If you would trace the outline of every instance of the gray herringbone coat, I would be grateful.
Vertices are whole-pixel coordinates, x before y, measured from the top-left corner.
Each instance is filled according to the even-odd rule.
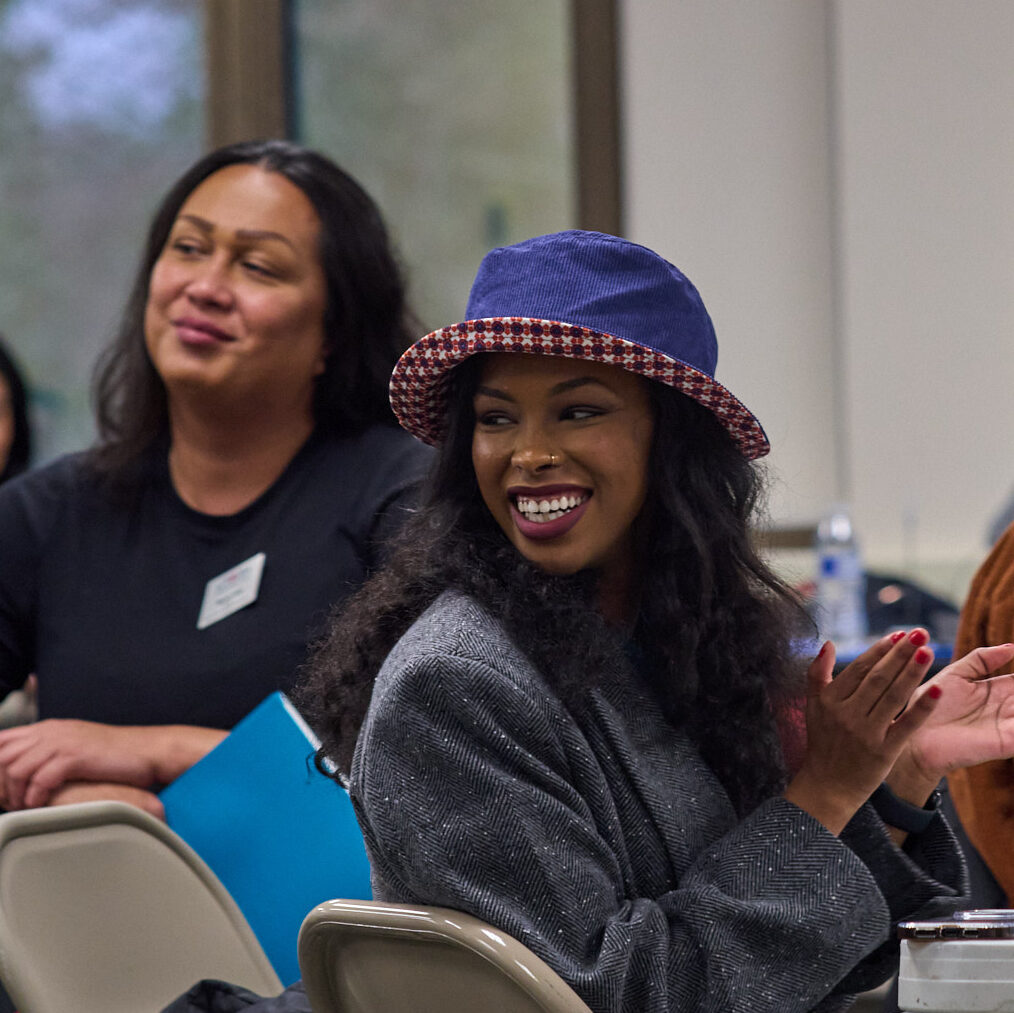
[[[577,722],[493,618],[461,594],[448,592],[420,617],[391,653],[380,672],[352,767],[350,789],[369,847],[377,899],[440,905],[467,911],[519,938],[562,975],[595,1011],[755,1013],[843,1009],[849,994],[880,983],[896,965],[891,922],[918,914],[953,910],[965,880],[963,865],[949,830],[939,815],[906,855],[892,845],[878,816],[866,805],[839,839],[781,797],[766,802],[745,820],[738,820],[725,792],[685,735],[673,729],[633,671],[620,671],[592,694],[590,711]]]

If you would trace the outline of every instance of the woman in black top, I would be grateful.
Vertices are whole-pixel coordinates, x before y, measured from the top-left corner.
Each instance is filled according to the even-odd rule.
[[[0,498],[0,692],[17,688],[32,671],[38,675],[40,723],[0,732],[0,803],[15,808],[96,798],[122,798],[159,814],[157,790],[206,753],[236,721],[273,690],[288,688],[330,606],[356,588],[378,561],[381,545],[405,514],[404,505],[426,463],[425,448],[395,427],[386,398],[386,376],[411,333],[403,283],[377,208],[359,185],[326,157],[286,141],[231,145],[203,157],[172,187],[154,217],[120,331],[97,372],[99,443],[89,452],[64,459],[3,487]]]

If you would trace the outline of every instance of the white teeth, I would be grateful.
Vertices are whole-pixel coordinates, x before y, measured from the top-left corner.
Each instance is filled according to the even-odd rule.
[[[543,523],[555,520],[563,516],[568,512],[584,502],[588,496],[584,494],[537,500],[529,497],[518,497],[516,504],[517,509],[527,520],[539,523]]]

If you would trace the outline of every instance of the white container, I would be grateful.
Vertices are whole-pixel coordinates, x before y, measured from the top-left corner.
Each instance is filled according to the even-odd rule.
[[[905,922],[899,928],[901,939],[898,1000],[901,1013],[1014,1013],[1014,911],[970,911],[956,913],[952,922]]]

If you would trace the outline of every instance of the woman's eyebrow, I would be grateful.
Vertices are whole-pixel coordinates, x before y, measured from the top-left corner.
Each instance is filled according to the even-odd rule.
[[[594,377],[578,377],[557,383],[548,391],[551,397],[590,384],[598,385],[608,390],[608,386],[602,381]],[[483,395],[511,402],[516,401],[511,395],[504,391],[495,388],[479,385],[476,390],[476,396]]]
[[[579,377],[564,381],[554,386],[550,391],[550,395],[555,395],[561,393],[583,386],[590,384],[594,384],[608,388],[604,382],[591,376]]]
[[[280,241],[293,248],[295,247],[291,240],[283,234],[268,230],[244,229],[240,229],[236,231],[237,238],[248,241],[253,240],[275,240]]]
[[[237,229],[236,237],[245,241],[268,239],[282,241],[291,247],[295,247],[289,238],[280,233],[271,230],[249,229]],[[203,232],[209,235],[215,231],[214,223],[195,215],[187,213],[179,215],[179,219],[188,221]]]
[[[183,213],[178,216],[178,220],[186,221],[192,224],[202,231],[209,234],[214,231],[214,225],[209,221],[193,214]]]
[[[503,400],[514,403],[515,399],[505,392],[495,388],[479,385],[476,390],[475,395],[480,397],[480,395]]]

